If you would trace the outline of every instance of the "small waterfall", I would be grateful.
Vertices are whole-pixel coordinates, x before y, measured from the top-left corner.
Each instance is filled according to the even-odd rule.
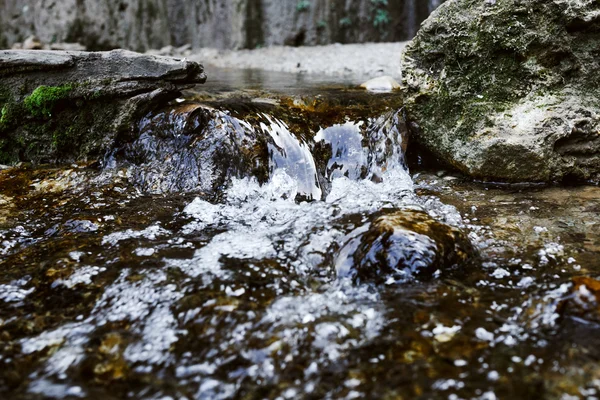
[[[388,112],[378,117],[356,122],[350,121],[321,129],[311,138],[300,139],[283,120],[258,110],[242,118],[197,104],[183,104],[170,107],[142,120],[138,139],[111,155],[104,164],[115,170],[118,165],[127,167],[129,180],[143,192],[155,194],[201,191],[207,193],[217,193],[227,187],[232,178],[254,178],[264,184],[279,169],[296,182],[296,195],[308,200],[323,200],[335,179],[344,177],[354,181],[365,179],[380,182],[386,171],[406,171],[404,157],[406,129],[399,112]]]
[[[468,255],[457,230],[431,217],[427,211],[448,217],[439,218],[460,220],[460,215],[416,195],[404,159],[406,132],[400,111],[383,111],[378,115],[329,124],[316,131],[297,126],[289,113],[273,108],[269,112],[244,103],[244,113],[217,109],[195,103],[175,104],[141,121],[138,138],[109,155],[104,173],[127,178],[138,200],[180,197],[181,203],[166,221],[139,222],[134,229],[118,228],[100,233],[103,250],[118,254],[109,264],[134,253],[133,265],[126,264],[104,288],[89,315],[20,341],[25,355],[53,349],[30,380],[28,391],[45,394],[50,387],[58,397],[65,397],[73,389],[63,383],[67,372],[85,368],[94,356],[88,349],[98,345],[110,360],[93,370],[106,372],[121,377],[120,365],[131,366],[128,377],[174,375],[200,398],[236,398],[246,393],[246,385],[276,385],[300,369],[304,378],[285,389],[285,398],[294,398],[296,393],[309,393],[324,382],[323,377],[349,362],[390,324],[381,286],[401,288],[416,280],[435,279],[462,262],[457,255]],[[104,327],[127,330],[126,341],[116,334],[97,341]],[[73,373],[68,382],[86,395],[89,388]],[[377,268],[381,256],[386,266]]]
[[[297,183],[297,191],[296,195],[304,196],[310,200],[320,200],[322,195],[322,191],[319,184],[316,166],[309,148],[306,144],[301,142],[291,134],[288,127],[284,122],[273,119],[267,115],[263,114],[268,123],[261,122],[260,126],[262,130],[268,133],[275,143],[269,144],[270,164],[270,172],[272,177],[276,170],[281,169]]]

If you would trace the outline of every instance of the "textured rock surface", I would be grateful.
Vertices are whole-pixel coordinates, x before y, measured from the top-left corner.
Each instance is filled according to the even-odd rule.
[[[563,314],[573,316],[597,323],[600,322],[600,281],[591,277],[579,276],[573,279],[573,286],[562,305]]]
[[[171,45],[180,46],[189,43],[195,47],[244,48],[284,44],[291,45],[405,40],[413,36],[419,24],[441,0],[424,1],[406,0],[389,2],[381,0],[211,0],[198,1],[184,0],[124,0],[120,1],[102,0],[1,0],[0,5],[0,47],[23,41],[33,33],[45,43],[62,42],[80,42],[92,50],[106,50],[120,47],[139,51]]]
[[[440,7],[425,23],[415,39],[407,47],[402,60],[403,85],[407,88],[407,109],[414,137],[441,159],[474,177],[518,181],[549,181],[569,178],[597,180],[600,176],[599,97],[596,89],[600,78],[600,68],[597,50],[600,46],[600,5],[593,0],[502,0],[490,1],[468,0],[451,0]]]
[[[0,163],[6,164],[21,161],[48,162],[93,159],[101,154],[120,134],[125,135],[132,131],[134,122],[151,109],[177,96],[181,90],[206,81],[201,64],[171,58],[147,56],[123,50],[98,53],[14,50],[16,51],[0,51]]]
[[[336,262],[337,273],[341,276],[351,276],[355,281],[362,282],[389,283],[411,280],[425,280],[452,271],[465,272],[464,267],[475,258],[475,251],[466,235],[458,229],[437,221],[423,211],[409,209],[383,211],[380,215],[373,217],[371,223],[357,229],[348,236],[348,240],[340,252]]]

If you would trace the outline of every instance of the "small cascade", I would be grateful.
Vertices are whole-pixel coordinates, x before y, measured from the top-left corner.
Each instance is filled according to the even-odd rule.
[[[270,166],[269,167],[272,177],[277,170],[283,171],[296,182],[298,191],[297,194],[305,197],[310,200],[320,200],[322,195],[322,191],[319,184],[315,162],[308,146],[292,135],[288,127],[284,122],[273,119],[264,113],[263,115],[268,123],[261,122],[260,126],[263,131],[268,133],[274,143],[269,143]]]
[[[141,120],[139,138],[111,154],[104,163],[109,168],[126,167],[130,182],[144,192],[153,194],[191,192],[216,193],[227,187],[232,178],[254,177],[263,184],[280,169],[296,182],[298,197],[307,200],[322,200],[326,195],[335,178],[344,177],[354,180],[367,179],[379,182],[386,170],[406,171],[404,152],[406,145],[406,128],[399,112],[387,112],[380,116],[322,128],[309,140],[291,132],[285,121],[261,111],[251,112],[243,117],[234,117],[231,113],[196,104],[184,104],[173,106]]]
[[[598,372],[600,282],[597,273],[600,188],[517,186],[473,182],[450,171],[422,169],[409,173],[405,158],[407,132],[398,95],[324,90],[310,95],[240,94],[198,95],[186,101],[176,102],[143,118],[136,130],[105,157],[103,165],[23,166],[0,171],[0,363],[0,398],[131,398],[148,399],[321,398],[448,398],[483,399],[529,397],[541,388],[552,398],[560,398],[568,387],[570,396],[597,397],[589,378]]]
[[[175,104],[142,120],[137,139],[118,148],[107,157],[104,174],[115,174],[126,180],[136,193],[184,197],[177,210],[164,221],[139,222],[136,229],[117,229],[101,234],[101,244],[117,263],[121,254],[133,253],[139,262],[117,270],[86,316],[20,341],[26,355],[50,350],[29,383],[28,392],[45,393],[52,389],[58,398],[86,385],[74,374],[66,387],[62,382],[67,371],[81,370],[94,361],[102,379],[139,379],[143,376],[170,376],[195,393],[194,398],[231,398],[254,392],[264,385],[278,387],[286,381],[286,398],[326,385],[326,377],[355,362],[354,356],[382,334],[390,324],[383,288],[395,287],[401,291],[410,284],[454,277],[476,253],[457,227],[462,221],[454,209],[416,196],[404,159],[406,132],[401,111],[388,110],[374,116],[353,119],[348,116],[329,125],[301,130],[288,110],[246,108],[242,114],[197,103]],[[118,327],[128,335],[103,332]],[[304,378],[288,380],[298,369]],[[105,352],[93,359],[94,352]]]

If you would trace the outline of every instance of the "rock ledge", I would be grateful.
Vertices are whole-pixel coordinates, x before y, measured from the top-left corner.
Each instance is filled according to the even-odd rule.
[[[122,50],[104,52],[38,51],[10,50],[0,52],[0,164],[8,164],[20,161],[41,162],[66,162],[95,159],[103,154],[114,142],[132,133],[138,119],[154,108],[176,98],[182,90],[206,81],[203,67],[198,63],[166,57],[149,56]]]

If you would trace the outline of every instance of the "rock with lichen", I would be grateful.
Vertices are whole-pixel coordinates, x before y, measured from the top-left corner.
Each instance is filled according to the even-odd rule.
[[[600,78],[600,59],[596,56],[600,44],[600,3],[588,0],[452,0],[445,3],[429,17],[402,56],[402,84],[406,90],[406,109],[414,139],[431,151],[443,161],[474,177],[515,181],[551,181],[569,179],[600,179],[600,97],[596,89]]]
[[[20,161],[40,163],[55,162],[92,161],[97,159],[118,140],[125,140],[133,133],[137,120],[154,108],[162,105],[178,96],[182,90],[204,82],[206,77],[200,64],[172,58],[151,56],[120,50],[108,52],[40,51],[0,51],[0,164],[13,164]]]

